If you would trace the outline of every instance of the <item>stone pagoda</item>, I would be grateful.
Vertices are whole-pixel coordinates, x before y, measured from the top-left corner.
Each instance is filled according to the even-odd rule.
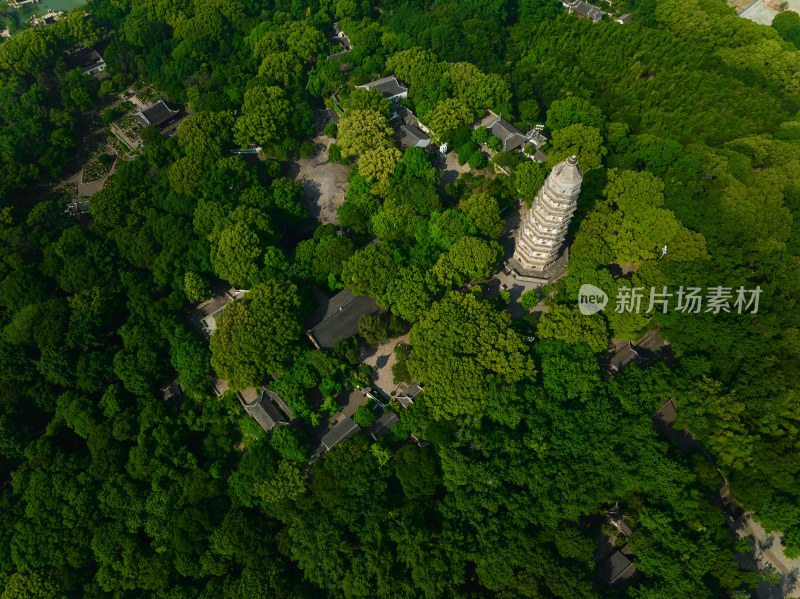
[[[557,274],[548,272],[559,257],[561,248],[579,196],[582,180],[582,170],[578,167],[576,157],[572,156],[554,167],[536,196],[532,208],[523,213],[515,241],[514,261],[518,263],[525,275],[529,273],[551,280]]]

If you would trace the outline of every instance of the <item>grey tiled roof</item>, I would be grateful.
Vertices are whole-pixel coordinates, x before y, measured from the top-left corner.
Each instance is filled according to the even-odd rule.
[[[226,380],[215,379],[211,382],[215,392],[218,396],[222,396],[228,389],[228,385]]]
[[[282,422],[286,422],[286,418],[275,408],[270,399],[260,392],[254,389],[245,389],[238,393],[240,402],[250,416],[254,418],[267,433],[277,424]]]
[[[349,288],[340,292],[328,300],[328,302],[313,312],[309,320],[307,332],[311,338],[320,348],[331,349],[336,341],[353,336],[358,333],[358,321],[360,316],[366,314],[372,314],[378,311],[378,307],[374,299],[368,296],[354,296]]]
[[[381,415],[372,426],[364,431],[375,439],[377,438],[386,436],[391,430],[394,425],[400,420],[397,414],[393,412],[383,412]]]
[[[326,451],[330,449],[345,439],[357,433],[361,427],[352,420],[348,415],[323,436],[321,443],[322,448]]]
[[[507,151],[515,149],[519,147],[528,140],[528,137],[525,135],[504,118],[500,116],[488,127],[493,135],[501,140],[502,144],[502,150]]]
[[[81,48],[67,57],[66,61],[69,68],[73,68],[78,67],[82,69],[88,69],[98,65],[105,64],[102,57],[96,50],[85,48]]]
[[[674,399],[669,399],[664,403],[656,413],[655,418],[667,424],[672,424],[677,418],[677,411]]]
[[[386,97],[392,97],[407,92],[408,88],[403,85],[393,76],[388,76],[357,87],[365,89],[376,89],[382,93]]]
[[[399,127],[400,137],[400,145],[405,148],[414,147],[421,141],[429,141],[428,136],[416,126],[408,124],[404,124]]]
[[[184,392],[184,389],[178,378],[177,378],[161,389],[162,394],[162,398],[164,401],[168,401],[178,397]]]
[[[636,571],[631,560],[619,551],[615,551],[601,567],[603,577],[607,583],[612,584],[616,583],[631,577]]]
[[[594,21],[601,19],[606,13],[589,3],[581,0],[562,0],[563,4],[569,9],[573,11],[580,16],[588,18]]]
[[[625,366],[636,359],[638,355],[628,343],[614,349],[609,356],[609,365],[612,371],[617,372]]]
[[[135,116],[144,126],[151,125],[160,125],[168,120],[178,113],[178,111],[170,109],[161,99],[158,102],[147,108],[139,112]]]
[[[291,420],[293,417],[291,410],[282,397],[277,393],[273,390],[269,388],[265,388],[264,391],[265,395],[271,399],[277,406],[280,410],[284,412],[289,419]]]
[[[395,400],[403,407],[406,408],[410,407],[413,403],[416,396],[422,392],[422,387],[417,383],[413,383],[402,390],[398,390]]]

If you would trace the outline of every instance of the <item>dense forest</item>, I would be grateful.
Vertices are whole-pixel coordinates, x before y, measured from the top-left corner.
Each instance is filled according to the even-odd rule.
[[[93,0],[48,28],[22,29],[0,47],[0,598],[502,597],[747,598],[762,576],[739,568],[735,554],[750,551],[732,536],[718,497],[723,479],[732,499],[771,531],[782,532],[785,555],[800,557],[800,226],[800,19],[783,15],[771,29],[740,18],[720,0],[642,0],[614,4],[634,16],[631,25],[575,18],[557,0],[385,0],[378,5],[352,0]],[[409,332],[409,344],[398,347],[397,379],[422,383],[425,391],[384,439],[354,435],[309,465],[309,438],[292,426],[266,434],[246,415],[232,391],[217,398],[209,383],[216,374],[234,391],[271,381],[301,421],[316,425],[323,411],[336,411],[336,395],[370,374],[358,364],[366,345]],[[504,218],[535,195],[551,167],[575,154],[585,177],[570,235],[568,275],[546,288],[546,309],[512,320],[503,297],[490,297],[480,284],[499,268]],[[191,108],[174,136],[147,133],[141,155],[122,161],[82,218],[66,215],[64,193],[52,191],[109,99],[137,80],[151,84],[166,101]],[[301,203],[303,188],[291,177],[290,160],[314,153],[315,118],[337,94],[344,116],[325,133],[336,138],[328,158],[351,169],[338,225],[315,226]],[[758,312],[632,313],[613,309],[619,288],[761,288]],[[388,119],[391,105],[379,94],[354,87],[391,74],[409,84],[408,108],[472,170],[446,186],[425,150],[397,148]],[[373,296],[385,315],[363,325],[362,335],[325,350],[310,345],[302,323],[313,307],[310,287]],[[491,159],[511,175],[489,168],[470,124],[490,108],[526,130],[540,122],[551,141],[545,165],[502,151]],[[639,576],[624,589],[596,582],[594,550],[615,502],[633,531],[624,542]],[[672,358],[609,375],[603,364],[609,338],[635,341],[654,329],[670,344]],[[210,343],[190,326],[191,309],[224,281],[251,291],[224,311]],[[653,429],[653,415],[668,398],[677,404],[676,429],[688,428],[707,450],[685,453]],[[102,49],[108,75],[102,82],[66,65],[76,46]],[[610,294],[610,308],[589,318],[577,311],[578,288],[593,283]],[[353,51],[328,61],[333,21],[349,35]],[[163,402],[160,389],[177,376],[186,391],[178,402]],[[256,163],[230,152],[252,144],[263,148]]]

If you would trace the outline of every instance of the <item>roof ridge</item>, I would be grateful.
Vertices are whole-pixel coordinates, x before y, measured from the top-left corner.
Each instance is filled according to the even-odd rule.
[[[341,306],[335,311],[331,314],[327,316],[322,320],[310,329],[308,329],[309,332],[314,330],[326,322],[334,317],[342,310],[348,306],[355,301],[359,296],[356,295],[351,291],[352,298],[348,302]]]

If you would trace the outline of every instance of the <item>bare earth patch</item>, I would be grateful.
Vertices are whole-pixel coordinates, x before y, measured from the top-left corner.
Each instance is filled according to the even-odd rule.
[[[379,389],[389,397],[396,387],[393,381],[392,365],[396,363],[396,357],[394,353],[394,347],[398,344],[408,344],[408,333],[400,337],[388,340],[388,341],[376,348],[371,348],[363,361],[374,369],[370,379],[373,386]]]
[[[349,167],[343,165],[331,163],[328,159],[328,147],[334,141],[327,136],[321,135],[314,138],[315,148],[315,153],[313,157],[293,160],[290,164],[290,171],[289,176],[299,182],[303,188],[304,192],[302,203],[308,212],[310,217],[322,224],[332,223],[338,225],[337,209],[344,203]]]
[[[727,4],[735,10],[737,14],[741,12],[751,4],[753,0],[728,0]]]

